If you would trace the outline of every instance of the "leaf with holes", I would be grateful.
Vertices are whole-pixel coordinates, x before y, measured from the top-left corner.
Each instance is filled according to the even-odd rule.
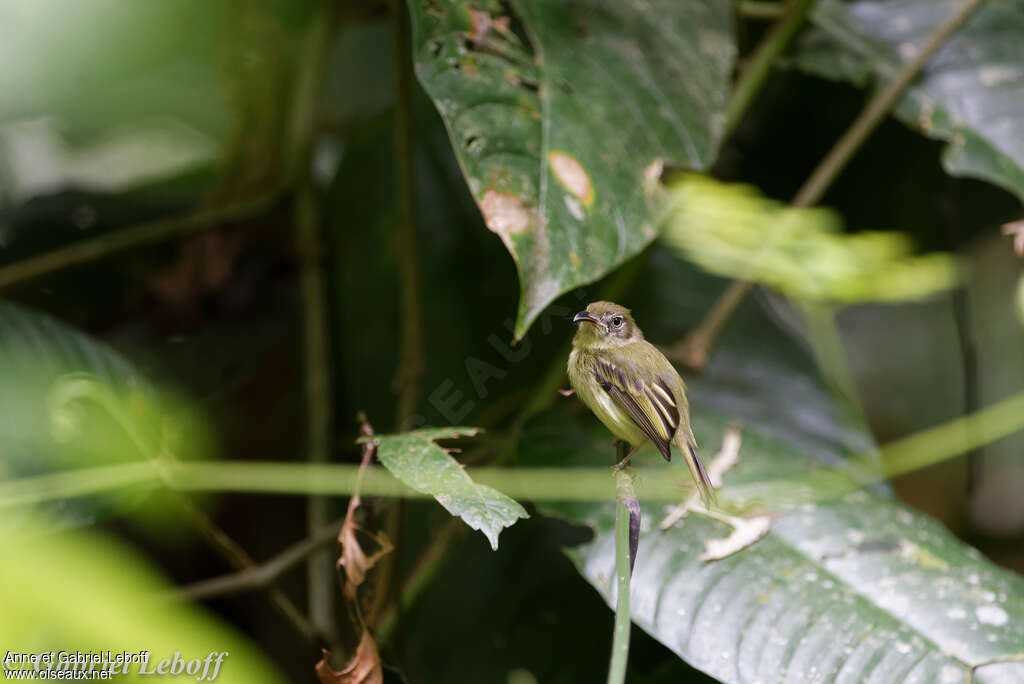
[[[738,464],[726,474],[720,500],[744,516],[772,516],[766,536],[720,560],[702,561],[707,541],[729,537],[731,526],[694,511],[663,532],[659,526],[671,507],[642,500],[643,521],[632,584],[632,620],[694,666],[726,682],[967,682],[975,671],[986,681],[1015,681],[1024,655],[1024,579],[991,564],[931,519],[893,500],[883,487],[857,488],[855,472],[843,460],[844,454],[871,452],[870,436],[824,388],[806,355],[748,303],[723,339],[704,374],[688,382],[694,431],[707,460],[733,421],[742,421]],[[610,463],[614,457],[605,429],[566,399],[564,409],[543,414],[526,426],[519,446],[522,465],[592,466],[603,454]],[[578,569],[612,607],[615,603],[615,503],[539,503],[540,511],[592,528],[594,540],[569,552]],[[678,481],[680,502],[693,490],[684,464],[664,464],[652,448],[636,455],[640,492],[645,480]],[[650,322],[638,312],[638,322],[659,342],[656,316]],[[703,292],[690,281],[671,282],[673,292]]]
[[[942,164],[950,174],[985,179],[1024,199],[1024,57],[1024,3],[1020,0],[984,3],[929,61],[921,76],[899,101],[894,114],[927,136],[948,141]],[[802,36],[795,47],[794,62],[798,68],[829,78],[863,84],[871,73],[886,82],[901,66],[913,59],[930,34],[961,4],[960,0],[897,0],[888,2],[823,0],[816,5],[813,16],[816,27]]]
[[[465,427],[448,427],[444,428],[425,429],[394,435],[380,435],[359,440],[373,439],[378,442],[378,458],[385,467],[401,481],[419,492],[430,494],[453,515],[461,517],[471,528],[479,530],[487,537],[493,549],[497,549],[499,532],[519,519],[530,517],[517,502],[488,486],[475,483],[456,460],[444,449],[436,444],[436,440],[477,434],[480,429]]]
[[[502,14],[506,6],[485,0],[427,1],[411,3],[416,73],[447,125],[457,157],[488,228],[500,236],[517,264],[522,290],[514,335],[521,338],[542,309],[564,291],[595,280],[638,252],[657,235],[657,180],[664,161],[702,170],[711,164],[722,135],[728,81],[735,54],[727,4],[713,0],[641,3],[602,0],[568,3],[555,0],[512,0],[510,14]]]

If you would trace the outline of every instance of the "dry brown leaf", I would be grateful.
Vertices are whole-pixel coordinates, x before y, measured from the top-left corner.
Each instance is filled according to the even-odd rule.
[[[1004,224],[1002,228],[1004,235],[1013,236],[1013,241],[1014,249],[1018,256],[1024,257],[1024,219]]]
[[[323,656],[316,666],[316,672],[320,682],[324,684],[382,684],[383,680],[382,666],[379,654],[374,640],[368,630],[364,630],[362,638],[353,657],[342,670],[336,671],[329,665],[329,651],[323,650]]]
[[[349,502],[344,522],[339,534],[338,541],[341,547],[341,552],[337,564],[344,568],[346,577],[343,592],[346,598],[351,601],[355,601],[357,588],[364,582],[367,573],[381,557],[393,550],[390,540],[382,533],[375,535],[366,530],[355,521],[355,512],[360,504],[359,492],[364,474],[372,461],[376,452],[377,444],[375,440],[364,444],[363,453],[354,493]],[[369,555],[364,551],[356,532],[361,532],[377,543],[378,549]],[[361,434],[368,437],[373,435],[373,431],[362,415]]]
[[[362,584],[368,571],[372,568],[381,557],[392,551],[393,547],[386,535],[382,533],[373,535],[355,522],[351,516],[347,516],[339,534],[339,542],[341,546],[341,553],[337,563],[345,569],[344,595],[348,600],[355,600],[357,587]],[[361,532],[378,543],[378,549],[369,555],[364,551],[357,537],[357,532]]]

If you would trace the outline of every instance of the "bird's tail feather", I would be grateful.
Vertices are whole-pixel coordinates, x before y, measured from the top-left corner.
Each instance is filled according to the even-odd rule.
[[[687,442],[681,446],[681,450],[689,470],[701,496],[701,498],[705,506],[710,508],[715,501],[714,487],[707,471],[697,453],[695,445],[691,442]]]

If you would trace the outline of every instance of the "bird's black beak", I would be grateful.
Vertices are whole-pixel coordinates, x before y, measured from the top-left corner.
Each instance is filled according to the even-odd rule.
[[[573,319],[573,322],[579,324],[579,323],[588,322],[599,327],[601,326],[600,320],[588,311],[584,310],[576,314]]]

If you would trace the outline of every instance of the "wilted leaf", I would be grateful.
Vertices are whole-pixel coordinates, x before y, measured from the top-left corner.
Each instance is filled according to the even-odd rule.
[[[841,218],[834,212],[825,208],[797,209],[766,198],[749,186],[726,184],[695,174],[686,174],[671,190],[673,206],[664,239],[686,257],[714,274],[756,280],[790,295],[804,299],[845,302],[884,301],[918,298],[952,287],[957,281],[956,263],[948,255],[937,253],[913,257],[910,243],[903,234],[892,232],[843,233]]]
[[[360,504],[360,487],[365,471],[369,466],[376,451],[376,444],[372,441],[373,431],[364,416],[360,432],[370,440],[364,443],[362,460],[355,490],[350,498],[345,518],[337,540],[341,547],[341,554],[337,562],[341,566],[345,568],[345,579],[343,591],[348,601],[357,602],[357,589],[364,581],[367,573],[380,558],[393,550],[390,540],[382,532],[375,535],[371,534],[355,521],[355,513]],[[358,537],[359,532],[373,539],[377,546],[375,551],[368,553],[363,549]],[[357,604],[354,614],[361,615]]]
[[[459,516],[472,528],[483,532],[495,550],[498,545],[498,536],[502,529],[513,524],[517,519],[529,517],[526,511],[515,501],[490,487],[475,483],[452,456],[436,444],[434,440],[477,434],[478,428],[451,427],[420,430],[396,435],[380,435],[373,438],[378,441],[378,457],[383,465],[400,480],[418,491],[430,494],[453,515]]]
[[[1024,99],[1020,97],[1024,66],[1024,4],[1019,0],[984,3],[930,60],[921,76],[899,101],[894,114],[927,136],[949,141],[942,159],[948,173],[986,179],[1024,198]],[[862,82],[869,72],[886,82],[900,67],[913,59],[930,34],[961,4],[958,0],[857,0],[853,2],[822,0],[815,5],[813,18],[817,28],[799,39],[794,59],[798,67],[829,78]]]
[[[368,630],[364,630],[355,654],[343,670],[339,671],[333,670],[328,661],[329,655],[328,651],[323,650],[323,656],[316,666],[316,672],[321,684],[383,684],[383,675],[381,661],[375,642]]]
[[[653,187],[665,159],[697,170],[709,167],[721,138],[728,81],[735,53],[727,4],[710,0],[647,3],[597,2],[563,3],[550,0],[520,0],[510,3],[513,16],[502,15],[509,6],[493,2],[461,0],[453,3],[411,2],[416,73],[448,126],[455,152],[488,227],[501,237],[517,264],[522,292],[514,335],[521,337],[542,309],[564,291],[595,280],[636,253],[655,237],[654,212],[658,201]]]

